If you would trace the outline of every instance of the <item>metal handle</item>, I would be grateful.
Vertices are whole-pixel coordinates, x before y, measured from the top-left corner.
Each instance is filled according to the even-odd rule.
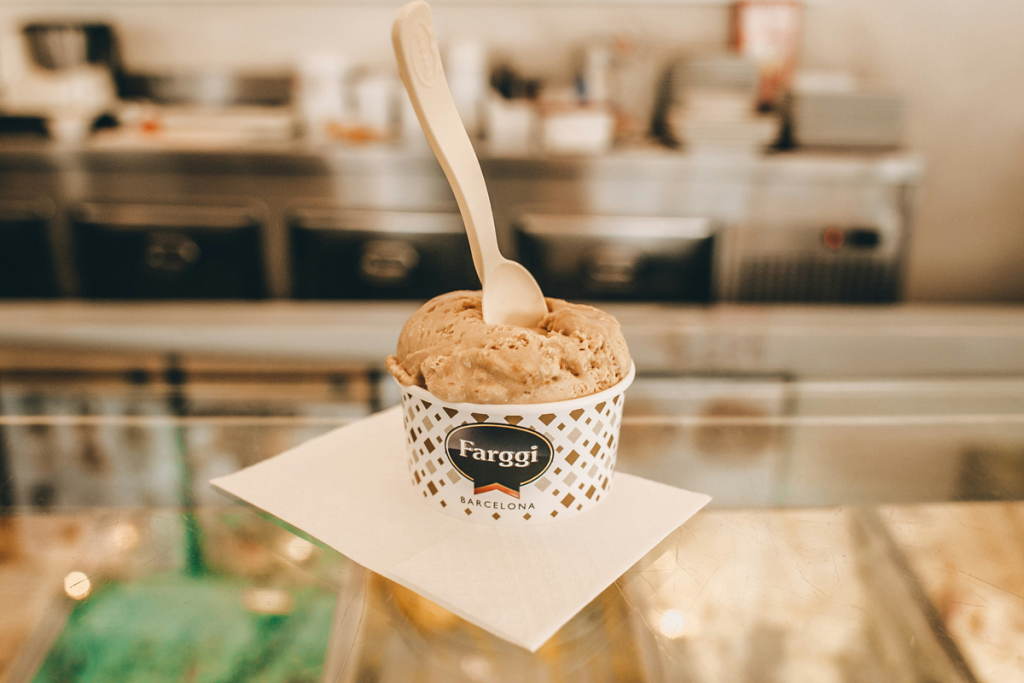
[[[406,242],[395,240],[373,240],[364,245],[360,263],[360,272],[364,278],[374,284],[395,285],[402,284],[409,276],[415,267],[419,264],[420,258],[418,251]]]
[[[603,245],[594,250],[590,259],[588,270],[589,279],[596,285],[603,289],[610,288],[623,288],[635,283],[642,268],[645,256],[641,249],[619,245]]]
[[[147,245],[143,255],[144,263],[151,269],[171,273],[182,272],[197,262],[203,253],[197,243],[186,235],[175,233],[168,233],[158,232],[147,235]]]

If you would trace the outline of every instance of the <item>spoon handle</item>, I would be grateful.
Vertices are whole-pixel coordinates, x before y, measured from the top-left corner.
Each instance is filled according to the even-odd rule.
[[[457,111],[442,68],[429,5],[422,0],[416,0],[401,8],[393,26],[392,38],[400,74],[424,132],[453,190],[465,224],[476,270],[482,285],[486,274],[504,260],[498,248],[491,205],[479,161]]]

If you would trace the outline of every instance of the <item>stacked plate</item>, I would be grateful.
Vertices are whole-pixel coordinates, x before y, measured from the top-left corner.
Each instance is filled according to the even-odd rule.
[[[685,145],[689,151],[733,151],[758,152],[772,144],[778,137],[780,124],[777,117],[770,115],[758,115],[755,110],[758,81],[758,70],[754,62],[736,55],[716,55],[700,57],[679,62],[671,67],[667,78],[665,122],[664,128],[669,138]]]

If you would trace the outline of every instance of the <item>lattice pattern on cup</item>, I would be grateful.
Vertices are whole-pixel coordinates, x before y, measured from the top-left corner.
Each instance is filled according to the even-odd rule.
[[[614,471],[623,399],[621,392],[595,404],[568,411],[531,412],[528,406],[503,405],[467,407],[422,399],[403,389],[403,413],[408,449],[408,465],[412,483],[427,504],[451,515],[488,523],[509,524],[535,523],[573,516],[593,507],[609,492]],[[451,465],[444,450],[445,437],[453,428],[472,423],[506,424],[535,430],[548,438],[554,447],[552,465],[535,481],[522,487],[520,501],[501,500],[502,493],[473,496],[473,482],[466,479]],[[496,508],[462,502],[470,498],[477,503],[485,499],[497,504],[506,503],[511,508]]]

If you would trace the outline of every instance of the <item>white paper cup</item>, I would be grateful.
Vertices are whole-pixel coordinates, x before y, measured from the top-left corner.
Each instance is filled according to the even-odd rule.
[[[628,375],[615,386],[596,394],[576,399],[549,403],[493,405],[443,402],[421,387],[401,386],[410,478],[419,498],[435,510],[460,519],[492,525],[523,526],[571,518],[596,506],[610,491],[615,464],[623,405],[623,394],[636,376],[632,364]]]

